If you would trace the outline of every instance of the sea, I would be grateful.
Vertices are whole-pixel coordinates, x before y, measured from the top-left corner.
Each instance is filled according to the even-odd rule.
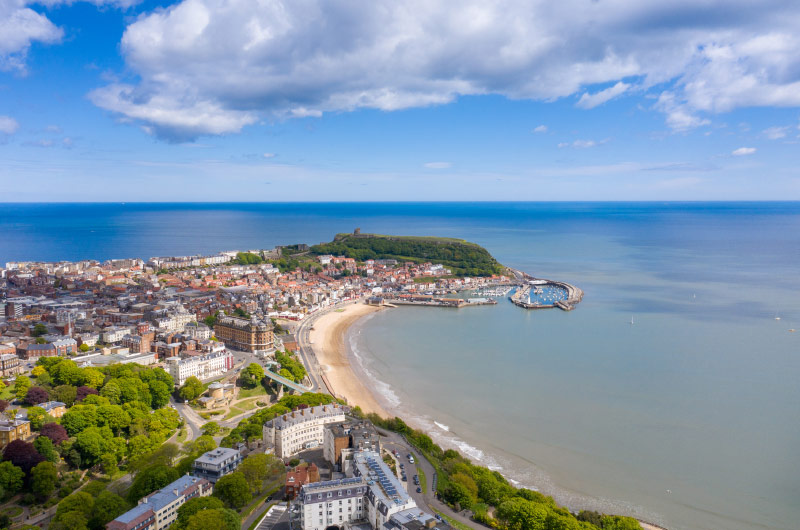
[[[800,529],[800,202],[749,203],[562,203],[4,204],[0,204],[0,261],[99,259],[182,255],[328,241],[339,231],[465,238],[486,247],[500,262],[538,277],[569,282],[583,289],[585,297],[574,311],[520,309],[502,298],[497,305],[460,308],[400,307],[370,315],[351,328],[347,338],[358,371],[371,380],[384,407],[427,431],[440,445],[457,448],[477,463],[499,470],[516,484],[546,492],[571,508],[629,514],[674,530]]]

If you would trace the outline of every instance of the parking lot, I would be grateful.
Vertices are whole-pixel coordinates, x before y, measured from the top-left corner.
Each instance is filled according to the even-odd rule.
[[[288,529],[288,516],[286,503],[278,503],[269,509],[256,528],[256,530],[271,530],[274,528],[278,529],[285,524]]]

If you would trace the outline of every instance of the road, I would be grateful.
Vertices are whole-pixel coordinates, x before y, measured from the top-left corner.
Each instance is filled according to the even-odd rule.
[[[427,508],[430,513],[440,512],[445,513],[449,517],[474,529],[484,529],[486,528],[466,517],[461,516],[436,498],[432,488],[432,484],[436,471],[431,463],[409,445],[403,437],[396,433],[379,430],[385,437],[382,443],[383,447],[389,451],[397,450],[399,454],[399,461],[405,464],[405,468],[408,479],[408,492],[420,508]],[[413,480],[413,475],[418,473],[416,467],[421,468],[425,475],[426,487],[424,493],[417,493]],[[407,457],[409,453],[413,455],[416,464],[411,465]]]

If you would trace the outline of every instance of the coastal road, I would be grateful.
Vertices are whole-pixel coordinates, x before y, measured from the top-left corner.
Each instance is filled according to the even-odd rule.
[[[383,447],[390,451],[397,450],[399,454],[398,460],[404,464],[408,480],[408,492],[418,505],[434,514],[438,511],[467,526],[476,529],[483,529],[487,528],[474,521],[455,512],[448,506],[437,499],[432,489],[432,485],[435,469],[431,463],[409,445],[401,435],[379,429],[380,433],[386,437],[382,442]],[[423,493],[416,493],[416,486],[413,482],[413,475],[418,474],[417,467],[421,468],[425,475],[426,487]],[[407,457],[410,452],[416,461],[414,465],[410,464]]]

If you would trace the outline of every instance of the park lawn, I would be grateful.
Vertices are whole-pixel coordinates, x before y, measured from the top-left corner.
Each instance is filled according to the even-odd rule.
[[[251,389],[240,389],[239,393],[238,395],[239,399],[243,399],[267,394],[267,392],[263,385],[260,384]]]
[[[223,418],[226,420],[243,413],[253,409],[257,407],[257,399],[251,399],[253,400],[243,401],[231,406],[228,414]]]
[[[8,401],[12,401],[16,397],[13,391],[13,385],[8,385],[0,391],[0,399],[2,399]]]

